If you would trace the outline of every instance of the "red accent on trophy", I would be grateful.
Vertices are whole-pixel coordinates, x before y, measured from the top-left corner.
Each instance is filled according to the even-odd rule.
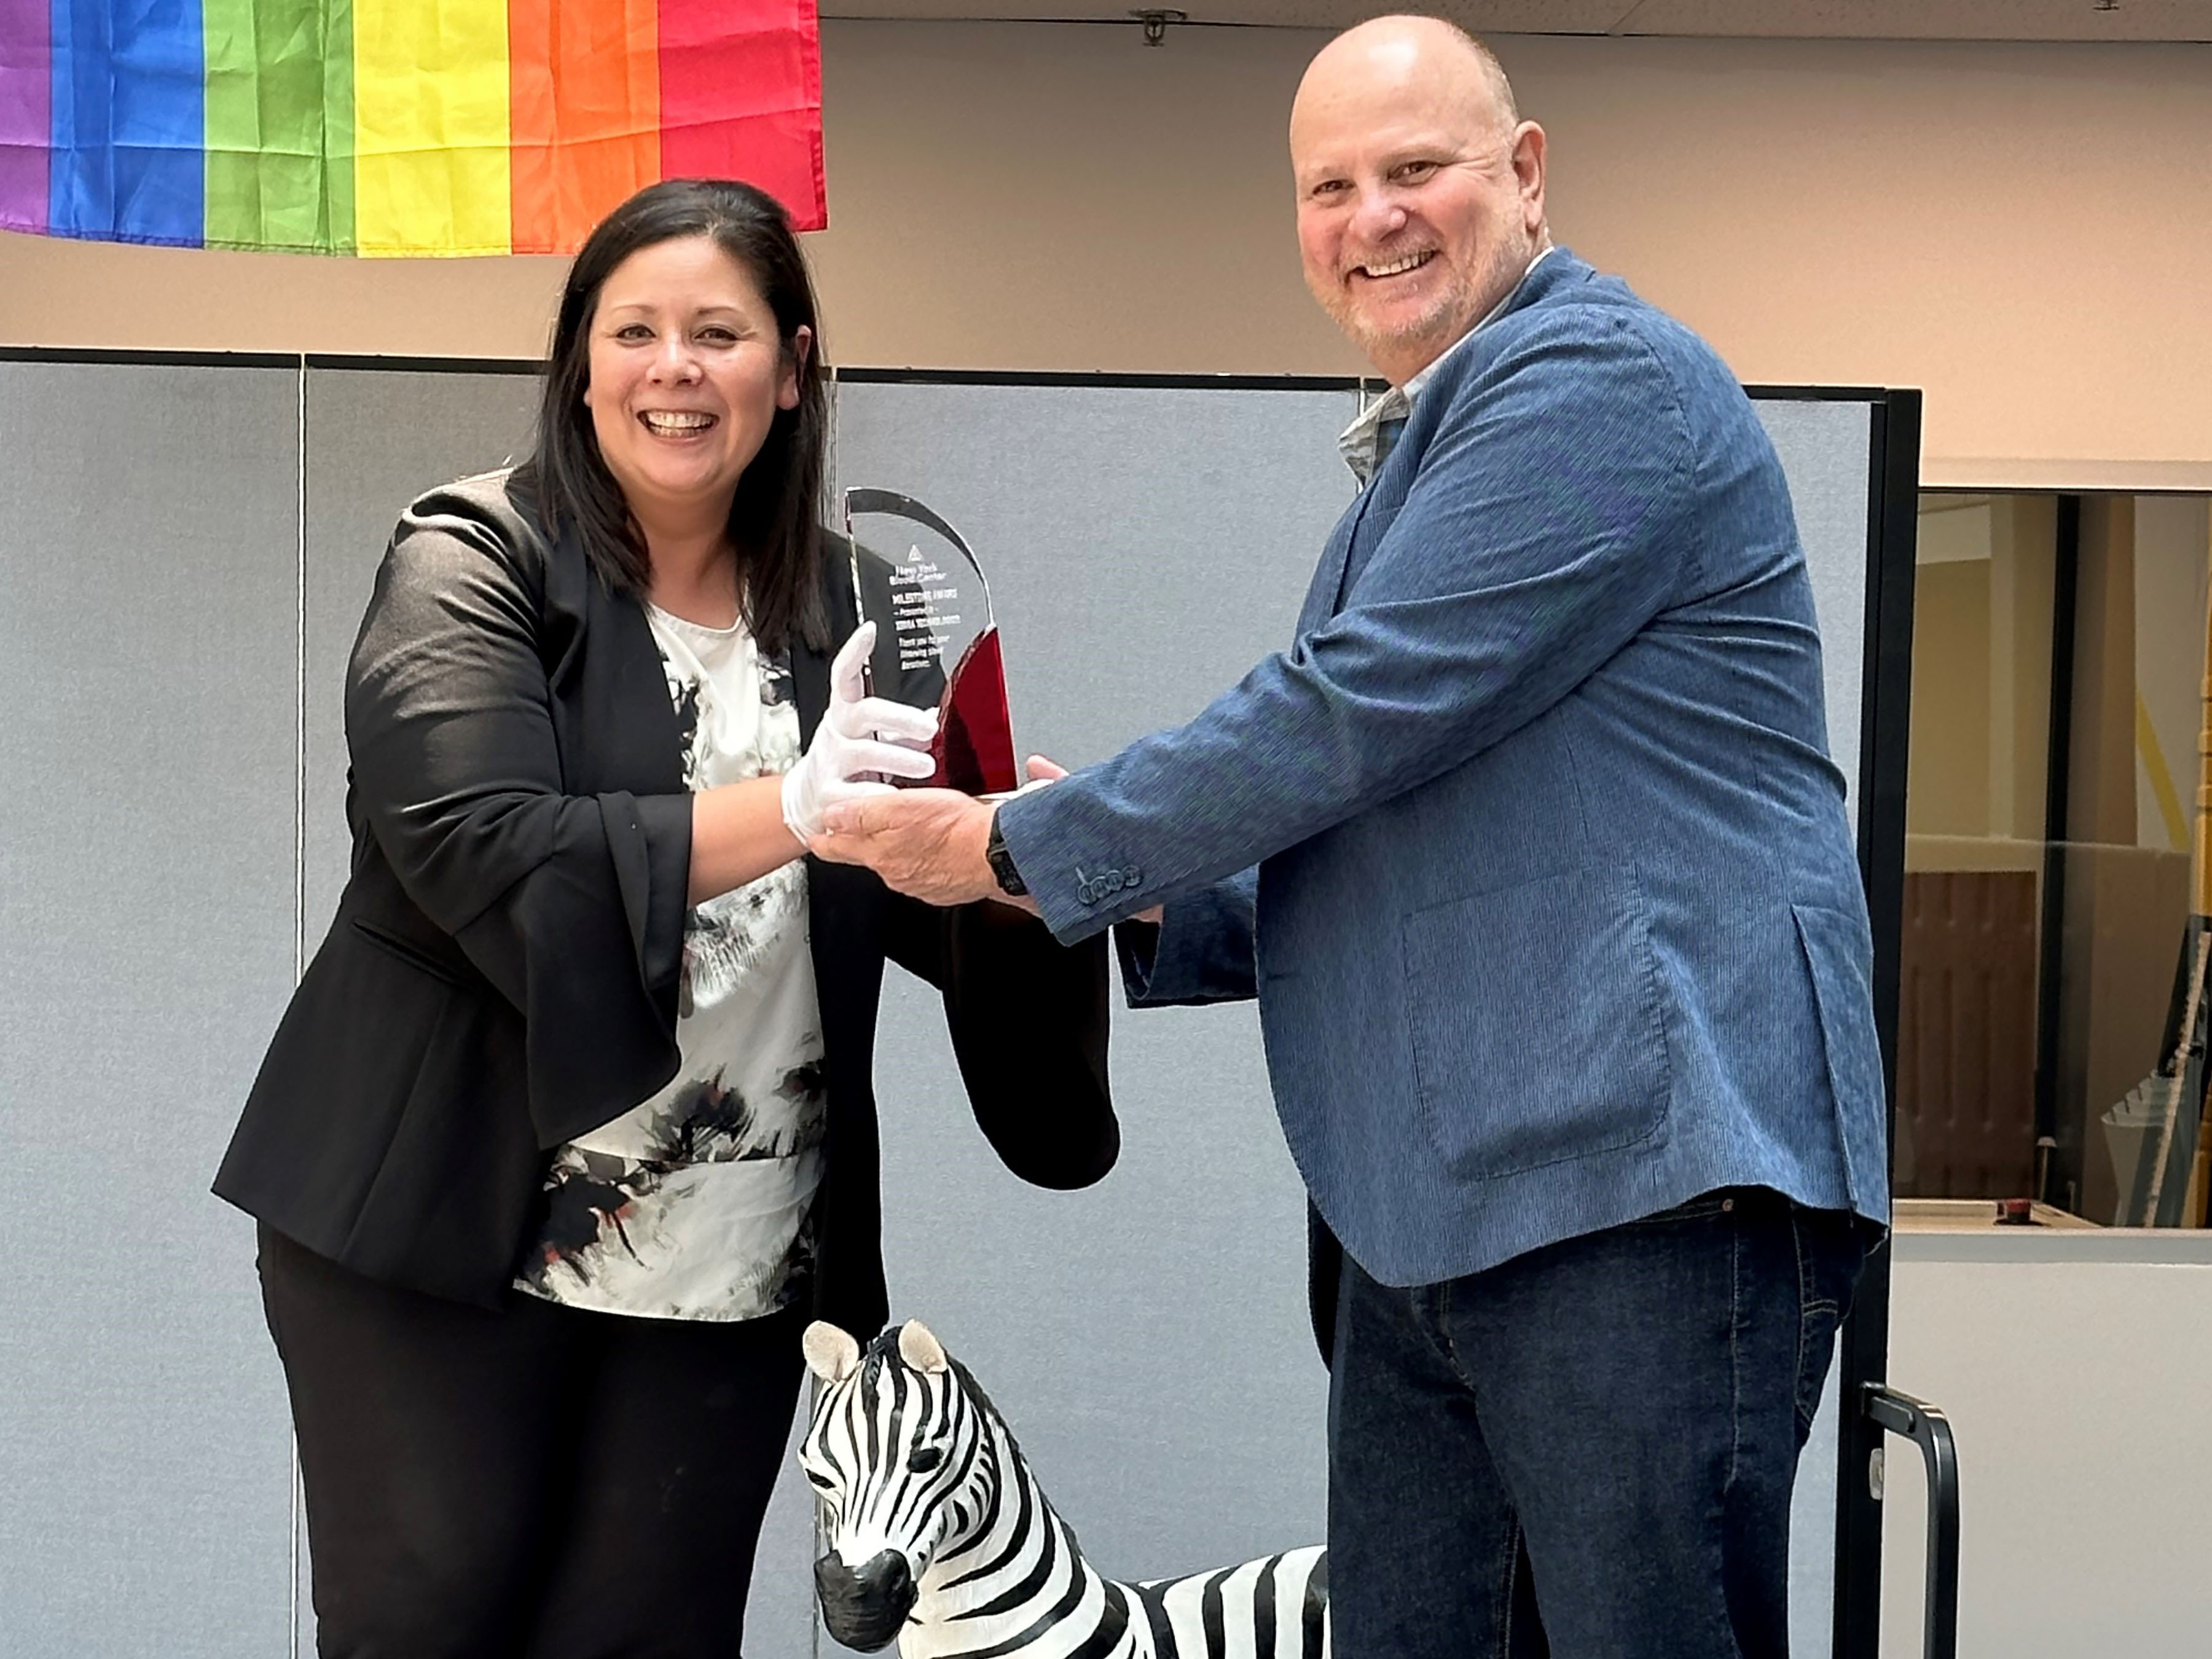
[[[1006,793],[1019,787],[999,632],[994,624],[972,641],[952,671],[939,705],[939,727],[931,748],[939,769],[928,781],[974,794]]]

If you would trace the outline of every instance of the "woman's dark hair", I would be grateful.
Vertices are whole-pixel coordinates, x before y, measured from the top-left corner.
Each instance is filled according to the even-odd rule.
[[[799,401],[795,410],[777,410],[760,449],[740,478],[729,514],[728,534],[739,562],[739,596],[744,621],[765,652],[782,652],[795,637],[821,649],[829,643],[820,595],[820,512],[829,425],[823,340],[810,274],[783,208],[768,194],[740,181],[672,179],[644,188],[612,211],[592,231],[569,267],[550,345],[534,453],[526,465],[550,532],[574,526],[593,567],[617,592],[641,592],[650,580],[648,554],[620,488],[605,463],[584,399],[588,383],[591,325],[605,281],[632,253],[662,242],[707,236],[752,276],[773,315],[787,362],[799,327],[811,331],[812,347],[797,368]]]

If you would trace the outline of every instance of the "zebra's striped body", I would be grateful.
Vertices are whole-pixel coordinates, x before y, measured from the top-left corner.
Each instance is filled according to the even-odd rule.
[[[1073,1531],[1051,1506],[1001,1416],[967,1374],[919,1323],[911,1322],[861,1351],[847,1334],[817,1323],[805,1335],[808,1363],[823,1382],[799,1458],[822,1504],[825,1553],[817,1565],[817,1588],[829,1632],[848,1645],[875,1650],[896,1638],[902,1659],[1323,1659],[1328,1652],[1325,1551],[1316,1546],[1182,1578],[1127,1584],[1102,1577],[1085,1559]]]

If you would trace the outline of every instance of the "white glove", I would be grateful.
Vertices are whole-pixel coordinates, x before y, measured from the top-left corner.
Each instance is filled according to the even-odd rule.
[[[836,801],[890,792],[890,785],[875,780],[882,776],[921,779],[930,776],[936,765],[926,748],[938,728],[936,713],[863,695],[865,666],[876,639],[876,623],[862,622],[838,652],[830,669],[830,702],[807,750],[781,780],[781,808],[785,823],[799,841],[809,842],[822,831],[825,810]]]

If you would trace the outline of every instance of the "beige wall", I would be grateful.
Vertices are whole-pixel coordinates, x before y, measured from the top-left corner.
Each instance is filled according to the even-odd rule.
[[[2036,868],[2045,829],[2054,596],[2056,497],[2043,495],[1952,495],[1924,496],[1919,518],[1907,799],[1907,869]]]
[[[1978,836],[1991,834],[1991,745],[1990,732],[1991,561],[1985,559],[1923,564],[1916,574],[1911,702],[1908,750],[1907,829],[1917,836]]]
[[[1925,480],[1955,484],[2212,488],[2212,46],[2080,46],[1504,37],[1498,43],[1528,107],[1553,132],[1553,221],[1563,240],[1707,333],[1747,380],[1917,385],[1928,390]],[[1318,35],[1266,29],[1188,30],[1149,50],[1125,29],[988,24],[830,23],[823,32],[832,229],[815,240],[836,358],[844,363],[1216,372],[1350,372],[1360,367],[1306,299],[1295,269],[1280,138],[1291,90]],[[0,343],[517,356],[539,349],[558,267],[546,259],[389,264],[70,245],[0,234]]]

